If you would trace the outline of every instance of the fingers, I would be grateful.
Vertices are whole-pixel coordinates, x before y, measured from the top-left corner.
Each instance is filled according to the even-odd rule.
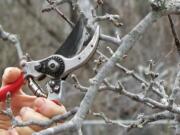
[[[20,127],[16,128],[11,128],[7,130],[0,129],[0,135],[32,135],[33,131],[34,132],[31,128],[27,127],[23,127],[19,128]]]
[[[41,114],[37,112],[36,112],[32,109],[28,107],[23,107],[20,112],[20,115],[23,121],[26,121],[30,119],[31,117],[31,119],[40,120],[48,120],[48,118],[47,118]]]
[[[8,135],[8,132],[6,130],[0,129],[0,135]]]
[[[20,75],[21,74],[21,70],[19,68],[13,67],[10,67],[6,68],[2,77],[2,84],[3,86],[7,84],[11,83],[17,80],[17,79]]]
[[[9,129],[7,128],[11,126],[11,124],[9,120],[10,120],[7,116],[1,115],[0,116],[0,129],[7,129],[5,130]],[[1,135],[1,134],[0,133],[0,135]]]
[[[33,120],[33,119],[37,121],[37,120],[42,121],[48,120],[52,117],[59,114],[64,114],[66,111],[65,107],[62,105],[60,106],[51,101],[47,99],[42,98],[38,98],[33,102],[35,103],[30,102],[33,104],[33,108],[37,110],[38,110],[38,112],[28,107],[23,107],[20,111],[19,116],[17,116],[18,120],[22,121],[26,121]],[[12,130],[11,130],[7,132],[9,133],[3,131],[2,134],[3,135],[26,135],[24,134],[29,135],[36,131],[42,130],[42,127],[36,126],[32,125],[34,126],[26,127],[20,127],[16,128],[16,132]],[[11,134],[9,134],[10,131],[11,131]],[[4,125],[3,123],[2,125]]]
[[[64,106],[62,105],[60,106],[49,100],[44,98],[37,98],[34,103],[34,107],[32,108],[36,109],[34,110],[30,108],[28,107],[24,107],[20,110],[20,114],[19,117],[23,120],[21,121],[26,121],[33,120],[33,119],[37,121],[37,120],[41,121],[45,121],[54,116],[60,114],[64,114],[66,111]],[[34,131],[38,131],[42,129],[42,127],[36,126],[30,126]],[[39,112],[35,111],[35,110],[39,110],[37,111]]]
[[[37,98],[34,103],[34,109],[36,110],[43,115],[50,118],[56,115],[60,114],[64,114],[66,111],[65,107],[62,105],[58,105],[51,101],[47,99],[43,98]]]
[[[12,103],[12,108],[14,115],[18,115],[18,114],[21,109],[22,108],[26,106],[27,107],[31,107],[32,108],[33,107],[33,103],[36,98],[35,96],[31,96],[19,94],[15,94],[17,95],[14,95],[11,101]]]
[[[34,133],[35,131],[29,127],[16,127],[18,128],[14,128],[16,129],[16,133],[19,133],[17,134],[12,134],[13,135],[32,135],[33,131]],[[10,135],[11,135],[11,134],[10,134]]]
[[[45,117],[44,117],[40,114],[39,114],[30,108],[26,107],[24,107],[23,109],[22,107],[21,114],[18,116],[16,116],[16,120],[18,120],[18,121],[23,123],[23,122],[35,120],[33,121],[41,121],[49,119]],[[25,133],[27,129],[27,133],[31,133],[37,131],[42,130],[42,127],[34,125],[30,125],[32,126],[21,127],[17,127],[17,129],[20,134],[20,131],[22,135],[25,135],[23,134],[22,133],[22,132]]]
[[[18,92],[18,94],[14,94],[11,101],[12,103],[12,108],[14,115],[18,115],[19,113],[19,116],[22,121],[26,121],[31,120],[33,119],[42,121],[44,120],[48,120],[52,117],[59,114],[64,114],[66,111],[65,107],[62,105],[58,105],[51,101],[43,98],[37,98],[34,96],[29,96],[22,93],[23,92]],[[21,73],[21,71],[20,69],[11,67],[12,68],[7,68],[4,73],[2,79],[2,84],[3,86],[7,84],[12,83],[17,80]],[[35,131],[43,129],[37,126],[32,126],[30,127],[16,128],[17,133],[16,131],[12,129],[7,132],[3,131],[5,130],[0,131],[0,135],[5,135],[8,133],[8,135],[10,135],[10,131],[11,133],[11,135],[22,135],[27,134],[25,135],[30,135]],[[2,124],[0,120],[0,125],[6,125],[6,126],[2,128],[6,129],[10,126],[4,123]],[[2,108],[3,104],[1,102],[0,104],[0,108]],[[24,107],[24,106],[28,106],[29,107]],[[8,122],[10,121],[6,120],[4,121],[8,121]]]
[[[20,112],[20,116],[23,122],[24,121],[34,120],[39,121],[43,121],[50,120],[48,118],[39,113],[28,107],[23,107]],[[33,130],[38,131],[42,129],[41,127],[37,126],[30,126]]]

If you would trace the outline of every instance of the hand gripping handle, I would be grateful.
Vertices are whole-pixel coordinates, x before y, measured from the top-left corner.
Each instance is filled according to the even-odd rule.
[[[22,72],[21,74],[17,79],[16,81],[10,84],[8,84],[0,88],[0,102],[5,100],[6,98],[7,93],[10,92],[12,94],[16,93],[21,87],[24,83],[24,76]],[[60,105],[60,102],[56,100],[52,100],[53,102],[59,105]]]

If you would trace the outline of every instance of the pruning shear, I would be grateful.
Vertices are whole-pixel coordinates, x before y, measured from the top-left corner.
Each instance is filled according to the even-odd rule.
[[[46,58],[38,60],[30,60],[24,55],[20,59],[20,63],[23,72],[15,82],[13,83],[0,88],[0,101],[4,100],[6,97],[7,92],[15,93],[24,83],[24,80],[27,80],[28,84],[29,87],[34,94],[35,95],[39,97],[45,97],[56,102],[60,102],[63,98],[63,85],[66,78],[70,73],[87,63],[96,50],[96,49],[98,45],[100,30],[98,25],[91,39],[84,49],[82,49],[84,45],[85,41],[84,41],[86,33],[84,25],[82,18],[80,18],[74,28],[60,48],[52,55]],[[46,77],[50,78],[50,79],[46,85],[46,90],[42,89],[40,85],[39,84],[35,82],[43,79]],[[21,51],[18,51],[19,47],[18,49],[17,47],[17,53]]]

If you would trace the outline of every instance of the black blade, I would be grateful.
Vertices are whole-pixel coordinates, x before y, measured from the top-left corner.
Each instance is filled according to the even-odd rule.
[[[79,21],[77,23],[70,34],[69,35],[65,41],[61,46],[55,53],[56,54],[57,54],[67,57],[72,57],[82,48],[83,44],[82,37],[83,39],[84,29],[84,25],[82,17],[80,17]]]

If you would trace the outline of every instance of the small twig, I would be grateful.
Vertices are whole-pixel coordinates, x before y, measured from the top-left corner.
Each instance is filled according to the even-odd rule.
[[[114,53],[114,52],[108,45],[106,48],[110,53],[112,56]]]
[[[18,55],[19,59],[21,60],[23,57],[23,53],[19,39],[18,40],[17,35],[10,33],[5,31],[1,25],[0,26],[0,38],[5,41],[7,40],[8,41],[13,44],[16,48]]]
[[[97,4],[101,5],[104,4],[104,0],[96,0]]]
[[[175,117],[173,114],[166,111],[162,111],[164,112],[154,113],[155,114],[145,116],[143,115],[137,118],[137,121],[133,122],[128,128],[127,130],[129,131],[130,129],[135,128],[142,128],[147,124],[151,122],[162,120],[173,120]]]
[[[119,15],[107,14],[103,16],[98,16],[94,17],[93,23],[97,22],[98,21],[102,21],[107,20],[111,22],[117,27],[123,26],[123,23],[119,22],[120,16]]]
[[[80,90],[82,92],[87,92],[88,88],[89,87],[86,87],[80,84],[80,83],[76,75],[72,74],[71,77],[73,80],[75,84],[74,85],[75,88]],[[102,82],[106,85],[104,86],[100,86],[98,90],[100,92],[105,90],[109,90],[114,91],[115,90],[111,84],[110,86],[110,84],[106,79]]]
[[[174,87],[173,87],[171,95],[169,97],[169,105],[172,106],[174,102],[177,97],[178,93],[180,90],[180,70],[177,74],[174,85]]]
[[[93,69],[94,72],[97,73],[99,68],[100,68],[100,66],[108,60],[104,59],[104,57],[100,56],[98,58],[94,60],[95,65]]]
[[[118,30],[116,30],[116,36],[118,41],[122,41],[121,40],[120,34]]]
[[[73,80],[75,84],[74,83],[74,87],[78,89],[82,92],[87,92],[88,88],[81,85],[76,75],[74,74],[72,74],[71,77]]]
[[[5,110],[1,110],[2,114],[3,114],[10,118],[11,122],[12,125],[17,122],[16,121],[14,114],[13,116],[13,112],[11,108],[11,94],[9,91],[6,96],[6,100],[5,101],[6,105]]]
[[[180,40],[179,39],[176,31],[175,28],[173,21],[170,15],[168,15],[168,18],[169,20],[172,33],[172,34],[174,38],[175,46],[176,44],[178,54],[180,55]]]
[[[53,2],[55,3],[53,4],[56,4],[56,6],[66,3],[71,3],[73,1],[71,0],[57,0]]]
[[[136,73],[134,71],[130,70],[123,66],[118,63],[116,63],[116,67],[117,67],[128,75],[130,75],[135,79],[141,83],[143,83],[147,86],[148,86],[148,82],[146,81]],[[99,55],[103,56],[106,60],[109,60],[109,58],[98,50],[96,51]]]
[[[13,113],[11,109],[11,95],[9,91],[6,96],[6,100],[5,101],[6,105],[5,110],[1,110],[2,113],[7,116],[12,120],[14,119]]]
[[[129,131],[130,129],[135,128],[141,128],[145,126],[146,124],[159,121],[160,120],[172,120],[176,117],[173,114],[166,111],[161,112],[155,113],[151,115],[144,116],[144,114],[140,116],[139,114],[137,118],[137,119],[133,121],[129,120],[131,121],[125,123],[120,121],[115,121],[108,118],[103,112],[97,113],[93,113],[93,115],[101,118],[105,121],[106,124],[113,124],[117,125],[121,127],[123,127]]]
[[[62,13],[64,12],[62,12],[57,8],[57,4],[55,4],[55,2],[50,1],[52,0],[47,0],[47,1],[50,5],[51,6],[43,9],[42,8],[42,12],[49,12],[53,10],[65,20],[72,28],[74,28],[74,24]]]
[[[163,98],[168,98],[168,96],[165,90],[164,83],[164,81],[155,81],[154,86],[156,86],[161,94]]]
[[[100,40],[106,41],[107,42],[112,43],[119,46],[121,44],[121,40],[118,39],[120,38],[116,38],[108,35],[102,34],[100,34]]]
[[[146,97],[143,95],[139,94],[135,94],[130,92],[126,90],[125,89],[123,85],[119,82],[118,85],[119,83],[119,89],[117,86],[116,90],[117,89],[116,93],[117,92],[130,98],[133,100],[137,101],[137,102],[145,104],[149,106],[149,105],[153,107],[154,108],[158,108],[162,110],[167,110],[173,113],[175,113],[180,114],[180,108],[176,105],[175,104],[171,107],[169,107],[169,105],[164,104],[150,98]]]
[[[149,60],[148,71],[144,74],[151,77],[149,78],[152,80],[156,79],[159,75],[159,74],[153,71],[154,61],[153,60]]]
[[[98,113],[93,113],[93,115],[101,118],[108,124],[113,124],[117,125],[121,127],[127,128],[128,126],[128,125],[118,122],[116,122],[110,119],[102,112]]]

